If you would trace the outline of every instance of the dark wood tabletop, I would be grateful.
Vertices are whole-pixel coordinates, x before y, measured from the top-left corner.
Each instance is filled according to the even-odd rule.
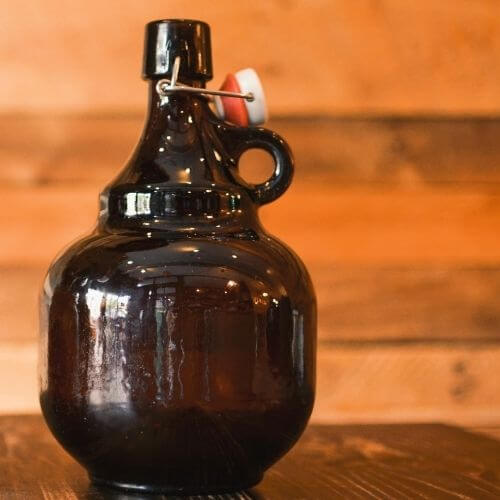
[[[260,485],[252,490],[231,495],[215,495],[195,498],[221,498],[290,500],[294,499],[407,498],[458,498],[465,499],[500,498],[500,441],[456,427],[439,424],[400,424],[396,425],[360,425],[310,426],[294,449],[268,472]],[[83,469],[69,457],[53,439],[40,416],[0,416],[0,498],[10,500],[38,498],[46,500],[86,499],[97,500],[106,499],[127,500],[165,497],[139,495],[100,489],[90,485]]]

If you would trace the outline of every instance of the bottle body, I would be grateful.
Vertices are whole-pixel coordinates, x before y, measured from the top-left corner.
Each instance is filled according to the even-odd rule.
[[[286,187],[286,150],[281,139],[265,129],[240,129],[218,121],[202,98],[181,96],[160,103],[152,92],[151,114],[139,146],[124,170],[103,192],[98,226],[93,233],[73,245],[54,262],[47,274],[41,300],[40,402],[47,423],[63,447],[87,469],[93,481],[126,488],[174,493],[215,493],[251,487],[260,480],[264,471],[289,450],[305,428],[313,406],[315,379],[316,303],[310,278],[299,258],[283,244],[266,233],[259,222],[257,204],[276,198]],[[260,187],[250,187],[237,177],[237,158],[245,148],[264,146],[278,158],[275,177]]]
[[[204,239],[166,240],[161,237],[148,240],[146,248],[131,236],[100,237],[95,235],[71,248],[72,256],[61,265],[56,262],[47,279],[53,280],[51,295],[44,292],[43,305],[48,321],[44,355],[47,362],[41,396],[42,408],[50,428],[68,452],[84,465],[96,481],[167,491],[219,492],[249,487],[259,481],[263,472],[289,449],[302,433],[312,408],[314,393],[314,343],[315,313],[307,285],[307,277],[289,271],[301,269],[294,256],[277,242],[259,234],[259,240],[213,241]]]

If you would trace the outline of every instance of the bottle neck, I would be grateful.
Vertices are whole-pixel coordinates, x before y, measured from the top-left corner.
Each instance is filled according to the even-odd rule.
[[[223,167],[222,159],[227,157],[216,130],[216,119],[209,107],[207,99],[203,95],[184,93],[177,93],[161,97],[156,90],[156,81],[151,81],[149,87],[149,100],[147,116],[142,136],[125,172],[125,178],[120,180],[137,184],[188,185],[209,186],[213,184],[226,184],[230,182]],[[181,82],[203,88],[202,82]]]
[[[146,132],[150,129],[165,125],[174,121],[181,121],[185,119],[184,114],[193,110],[193,107],[204,104],[206,100],[203,96],[197,94],[179,93],[175,93],[165,96],[161,96],[158,92],[156,88],[158,80],[150,80],[148,83],[148,101],[146,121],[144,132]],[[205,85],[204,81],[182,80],[178,84],[203,89]]]
[[[149,86],[147,114],[143,133],[139,147],[157,147],[159,153],[165,152],[169,149],[175,151],[176,146],[185,141],[190,132],[200,127],[204,109],[207,105],[206,100],[203,96],[195,94],[185,94],[179,93],[162,96],[156,90],[156,81],[150,81]],[[189,86],[204,88],[202,82],[188,82]]]
[[[206,97],[197,94],[177,93],[161,97],[156,90],[156,81],[151,81],[149,91],[149,107],[143,134],[137,147],[125,169],[103,194],[106,209],[102,213],[101,222],[108,227],[148,228],[181,230],[188,227],[191,231],[201,229],[205,231],[214,230],[210,226],[240,231],[251,226],[257,226],[256,209],[248,194],[242,186],[236,183],[229,172],[235,162],[224,146],[223,125],[210,110]],[[195,87],[197,82],[181,82]]]

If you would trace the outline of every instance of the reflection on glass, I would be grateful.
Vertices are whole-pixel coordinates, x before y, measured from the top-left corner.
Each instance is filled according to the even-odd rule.
[[[90,404],[115,403],[126,403],[129,398],[129,389],[126,371],[127,359],[124,355],[125,351],[123,344],[126,340],[122,334],[124,330],[130,296],[104,292],[96,289],[89,288],[85,296],[85,300],[89,314],[89,326],[92,333],[89,345],[89,368],[100,367],[106,371],[106,377],[96,380],[92,375],[88,375],[89,399]],[[87,373],[92,374],[94,370],[90,369]]]
[[[146,215],[151,214],[151,209],[150,205],[151,197],[151,193],[146,193],[130,192],[125,195],[125,216]]]
[[[292,314],[293,321],[292,346],[292,353],[293,365],[297,376],[300,381],[303,382],[305,377],[304,340],[304,317],[297,309],[293,309]]]

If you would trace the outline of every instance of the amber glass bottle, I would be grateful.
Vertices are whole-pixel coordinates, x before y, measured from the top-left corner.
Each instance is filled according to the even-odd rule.
[[[93,482],[124,488],[171,493],[218,493],[247,488],[259,482],[265,470],[287,452],[301,434],[311,413],[314,398],[316,315],[314,291],[307,272],[295,253],[263,230],[257,214],[258,207],[279,197],[289,185],[294,165],[287,144],[273,132],[260,128],[242,128],[220,121],[212,112],[204,96],[180,93],[162,98],[155,89],[158,79],[170,76],[175,56],[181,55],[179,82],[202,88],[211,77],[210,32],[205,22],[170,20],[147,24],[144,75],[150,84],[149,112],[140,143],[120,175],[102,193],[98,224],[94,231],[60,254],[48,271],[41,298],[41,353],[40,361],[41,407],[49,427],[65,449],[87,469]],[[263,148],[273,156],[276,168],[270,180],[260,185],[247,184],[238,174],[238,158],[249,148]]]

